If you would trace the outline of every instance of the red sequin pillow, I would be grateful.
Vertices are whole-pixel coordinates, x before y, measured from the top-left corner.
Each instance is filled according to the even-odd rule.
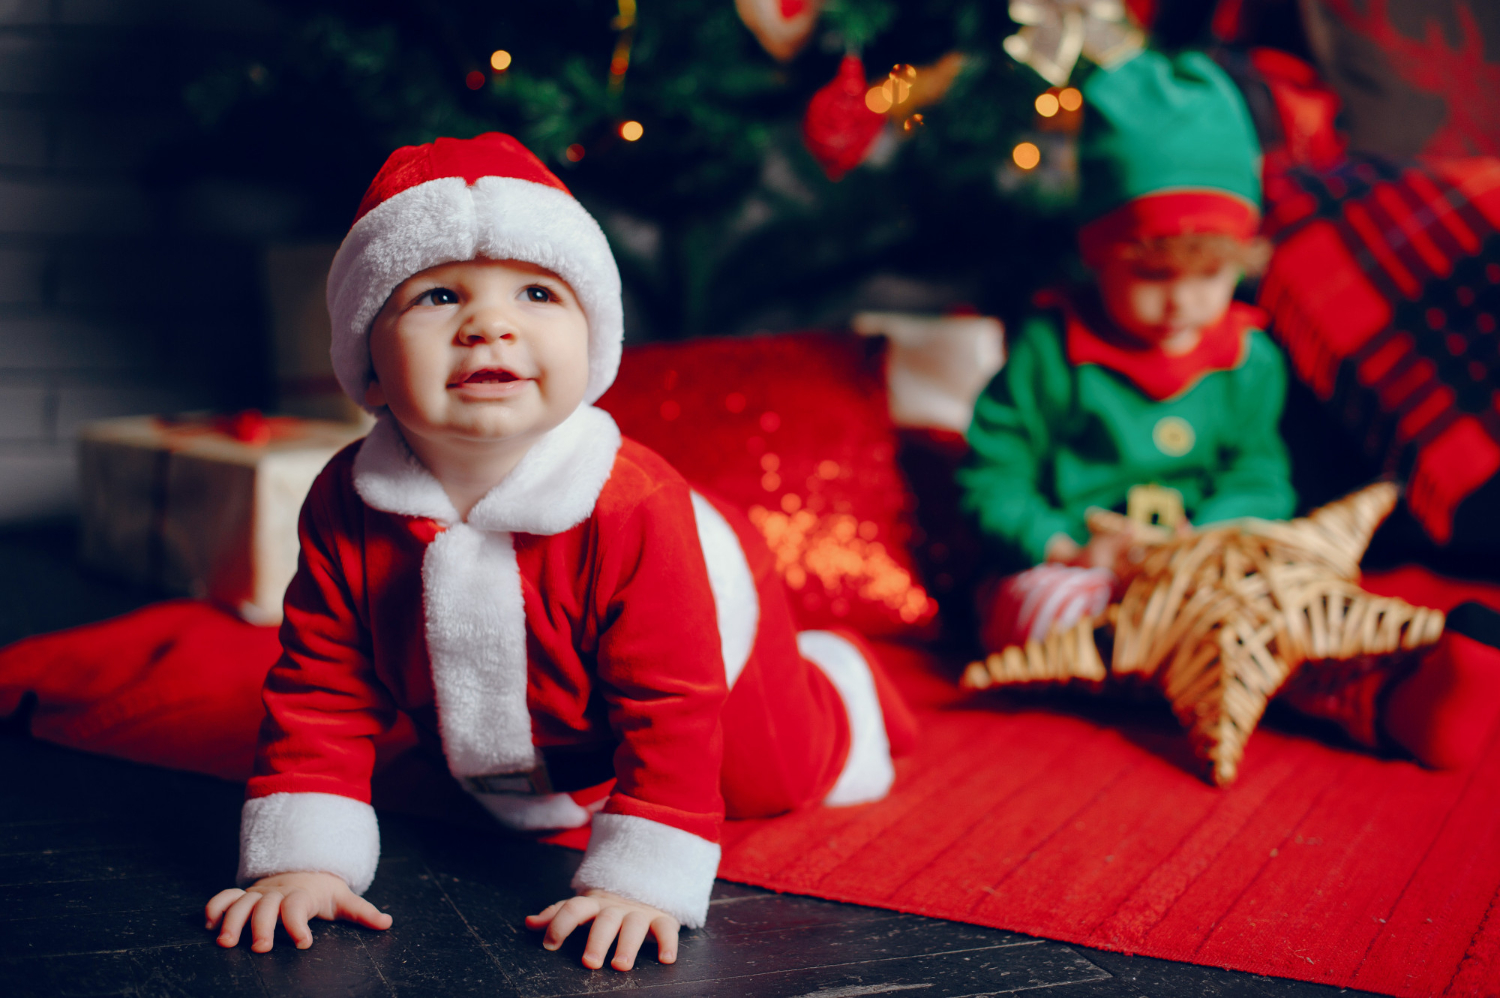
[[[739,506],[766,538],[786,584],[799,627],[845,626],[872,637],[929,636],[938,606],[916,579],[908,547],[913,534],[910,493],[896,463],[897,439],[889,417],[878,344],[847,335],[804,333],[638,346],[626,349],[614,387],[597,403],[614,416],[624,434],[663,454],[688,480]]]

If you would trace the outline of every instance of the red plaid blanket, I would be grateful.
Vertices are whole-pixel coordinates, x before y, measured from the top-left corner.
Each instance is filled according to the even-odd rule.
[[[1500,334],[1500,159],[1476,158],[1402,167],[1370,159],[1353,159],[1330,171],[1291,171],[1268,212],[1267,230],[1278,246],[1259,295],[1297,373],[1359,438],[1368,454],[1384,461],[1388,472],[1406,478],[1408,508],[1437,543],[1449,543],[1464,504],[1492,504],[1500,485]]]

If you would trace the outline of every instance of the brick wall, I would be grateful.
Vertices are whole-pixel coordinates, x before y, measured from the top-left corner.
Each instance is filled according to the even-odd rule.
[[[193,155],[198,131],[182,100],[184,85],[243,41],[275,27],[267,11],[245,0],[0,0],[0,523],[64,514],[74,503],[74,434],[79,421],[114,415],[264,405],[269,393],[269,351],[261,273],[262,246],[294,230],[298,206],[285,195]]]

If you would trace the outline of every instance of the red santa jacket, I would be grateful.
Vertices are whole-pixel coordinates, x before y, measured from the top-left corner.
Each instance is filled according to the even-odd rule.
[[[732,529],[660,456],[621,436],[607,413],[585,406],[536,445],[509,476],[461,521],[438,482],[413,457],[388,417],[362,442],[338,454],[317,479],[302,510],[300,568],[286,595],[282,658],[268,676],[264,697],[267,710],[242,822],[241,883],[293,869],[334,872],[362,892],[373,878],[379,849],[375,812],[369,806],[374,737],[390,729],[401,710],[441,743],[453,774],[460,779],[546,770],[579,786],[613,776],[618,783],[593,822],[592,840],[574,885],[607,889],[651,903],[690,925],[702,924],[719,857],[721,736],[719,716],[726,693],[726,666],[742,666],[755,632],[755,588]],[[563,792],[537,795],[478,795],[498,817],[520,827],[569,827],[591,817]]]

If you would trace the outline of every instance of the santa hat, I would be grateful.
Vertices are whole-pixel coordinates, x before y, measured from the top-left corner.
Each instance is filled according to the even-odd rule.
[[[1085,120],[1079,149],[1081,230],[1078,238],[1086,261],[1095,265],[1117,244],[1191,233],[1223,233],[1243,239],[1254,235],[1260,222],[1260,146],[1247,108],[1233,81],[1207,56],[1197,51],[1171,56],[1149,50],[1114,68],[1096,70],[1083,85]]]
[[[479,258],[520,260],[549,269],[568,282],[577,295],[589,325],[589,375],[584,402],[594,402],[615,378],[621,351],[623,327],[620,276],[606,239],[596,222],[553,173],[516,139],[502,133],[487,133],[468,140],[440,138],[427,145],[401,147],[391,154],[364,195],[352,227],[335,256],[328,279],[327,301],[332,324],[332,361],[340,386],[361,406],[373,375],[368,348],[369,327],[393,290],[412,275],[439,264]]]

